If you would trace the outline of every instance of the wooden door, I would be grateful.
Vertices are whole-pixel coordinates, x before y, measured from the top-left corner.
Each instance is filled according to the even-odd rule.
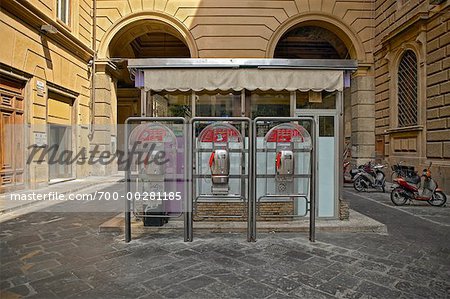
[[[23,134],[24,130],[24,109],[23,84],[0,77],[0,193],[23,186],[24,182],[24,138]]]

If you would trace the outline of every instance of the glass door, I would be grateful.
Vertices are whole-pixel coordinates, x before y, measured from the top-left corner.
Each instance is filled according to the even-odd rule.
[[[49,169],[49,177],[50,181],[53,181],[63,179],[72,178],[72,164],[67,159],[67,154],[72,150],[72,146],[71,129],[69,126],[55,125],[51,124],[49,127],[49,153],[48,157]]]
[[[316,124],[316,133],[318,152],[318,170],[317,174],[318,188],[318,216],[322,218],[333,218],[337,216],[338,190],[338,158],[337,154],[339,150],[338,145],[337,115],[335,110],[296,110],[296,116],[311,116],[315,118]],[[299,209],[305,209],[299,205]],[[299,211],[300,215],[304,211]]]

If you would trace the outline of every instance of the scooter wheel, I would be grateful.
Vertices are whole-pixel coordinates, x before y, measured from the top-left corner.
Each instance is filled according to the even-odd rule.
[[[367,188],[366,183],[362,177],[359,177],[355,179],[353,183],[354,189],[359,192],[367,191],[366,190]]]
[[[403,205],[407,202],[407,198],[403,193],[403,189],[398,187],[394,189],[393,189],[391,193],[391,201],[392,201],[394,205],[399,206]]]
[[[447,199],[445,194],[444,193],[440,191],[436,191],[432,196],[432,198],[431,199],[427,201],[430,205],[435,206],[439,206],[437,207],[443,206],[446,202]]]

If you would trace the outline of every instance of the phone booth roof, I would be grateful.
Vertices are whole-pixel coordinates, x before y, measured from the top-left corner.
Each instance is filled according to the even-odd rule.
[[[146,90],[161,91],[201,91],[206,90],[211,91],[218,90],[229,91],[251,90],[297,91],[342,91],[344,86],[344,72],[346,76],[357,68],[357,62],[353,60],[319,60],[297,59],[209,59],[177,58],[155,59],[128,59],[128,67],[135,80],[135,86]]]

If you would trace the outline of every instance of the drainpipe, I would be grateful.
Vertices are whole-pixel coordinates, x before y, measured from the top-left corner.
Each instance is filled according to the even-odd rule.
[[[92,140],[94,132],[95,118],[95,104],[96,100],[95,89],[95,82],[96,60],[97,56],[96,41],[96,28],[97,4],[97,0],[93,0],[93,6],[92,11],[93,9],[92,17],[93,15],[92,36],[92,45],[93,55],[92,59],[91,86],[90,117],[90,125],[88,138]]]

